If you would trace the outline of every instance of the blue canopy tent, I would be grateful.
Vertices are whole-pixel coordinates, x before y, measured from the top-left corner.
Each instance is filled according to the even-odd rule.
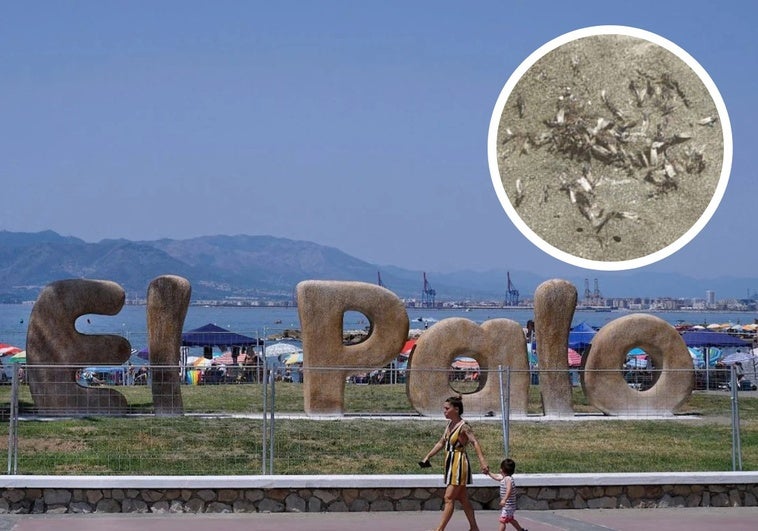
[[[681,335],[688,347],[744,347],[751,346],[749,342],[722,332],[717,332],[706,330],[690,330],[682,333]]]
[[[568,347],[578,352],[588,348],[597,332],[594,328],[584,322],[569,330]],[[537,348],[536,341],[533,341],[527,345],[528,349],[528,356],[531,364],[537,364]]]
[[[582,350],[589,346],[597,333],[598,332],[584,321],[570,330],[568,341],[569,347],[575,350]]]
[[[193,347],[218,347],[222,349],[227,349],[236,346],[240,347],[245,346],[252,346],[264,344],[262,340],[250,337],[233,332],[213,324],[207,324],[199,328],[182,333],[182,346]]]
[[[707,330],[702,330],[694,331],[690,330],[682,333],[682,337],[688,347],[693,347],[711,350],[712,347],[726,348],[735,347],[749,347],[750,343],[739,338],[735,337],[723,332],[718,332]],[[696,388],[703,388],[707,389],[722,388],[728,383],[727,378],[722,371],[718,370],[714,371],[711,369],[710,356],[709,351],[709,364],[705,366],[702,372],[705,378],[698,378],[696,373]],[[711,376],[712,371],[714,373],[712,378]]]

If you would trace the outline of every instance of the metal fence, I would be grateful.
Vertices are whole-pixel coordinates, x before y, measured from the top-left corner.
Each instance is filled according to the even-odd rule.
[[[0,386],[0,397],[8,428],[8,474],[217,475],[331,473],[419,473],[412,466],[440,436],[445,426],[440,409],[447,396],[439,396],[439,414],[423,416],[417,412],[405,388],[414,377],[413,370],[392,365],[384,368],[312,368],[304,372],[301,366],[147,366],[141,375],[125,366],[82,367],[30,366],[15,363],[10,385]],[[586,423],[623,418],[623,422],[677,422],[658,410],[636,411],[633,416],[610,416],[592,405],[582,384],[587,375],[577,368],[566,371],[517,371],[504,366],[494,370],[450,368],[438,369],[447,376],[449,395],[461,393],[469,410],[483,410],[477,402],[486,383],[496,382],[497,407],[474,415],[466,414],[490,455],[528,454],[528,437],[519,434],[544,421]],[[677,410],[676,417],[706,419],[706,428],[725,440],[714,443],[726,456],[731,448],[731,470],[743,470],[738,380],[733,369],[725,373],[693,374],[698,404],[690,400]],[[338,371],[345,378],[344,405],[341,415],[305,415],[303,381],[316,371]],[[40,370],[55,370],[61,381],[53,382],[58,404],[41,408],[33,399],[29,383]],[[654,387],[662,371],[619,370],[627,388],[643,394],[652,390],[662,395],[669,391]],[[565,378],[570,408],[558,413],[546,411],[547,380],[555,386],[556,378]],[[72,407],[87,402],[80,396],[116,394],[123,396],[110,411],[106,405],[97,409]],[[162,397],[155,378],[169,371],[180,378],[180,394]],[[524,411],[514,411],[515,381],[528,377],[527,398]],[[155,404],[173,404],[168,412]],[[711,466],[721,467],[724,459]],[[651,424],[640,424],[641,431]]]

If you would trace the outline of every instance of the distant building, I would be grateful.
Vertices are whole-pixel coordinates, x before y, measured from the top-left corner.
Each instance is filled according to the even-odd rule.
[[[706,305],[709,306],[715,306],[716,302],[716,298],[715,291],[711,290],[706,290]]]

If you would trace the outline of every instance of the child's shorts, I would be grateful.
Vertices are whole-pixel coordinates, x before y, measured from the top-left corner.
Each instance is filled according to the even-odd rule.
[[[515,515],[512,514],[508,515],[501,515],[499,518],[499,522],[502,523],[506,524],[511,522],[514,520],[514,516]]]

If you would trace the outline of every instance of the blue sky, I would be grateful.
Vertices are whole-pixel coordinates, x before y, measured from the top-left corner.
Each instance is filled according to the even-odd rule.
[[[5,3],[0,18],[0,176],[3,186],[0,229],[31,232],[49,229],[95,242],[105,238],[151,239],[221,234],[265,234],[331,245],[368,262],[432,271],[503,268],[557,275],[579,272],[538,250],[515,229],[496,198],[487,164],[487,131],[495,102],[509,76],[530,53],[561,34],[584,27],[609,24],[631,26],[655,33],[682,47],[703,66],[721,92],[731,119],[734,148],[731,180],[720,207],[707,227],[684,250],[646,269],[709,277],[718,275],[753,276],[758,250],[752,241],[756,231],[755,205],[758,189],[754,166],[757,135],[758,13],[743,2],[604,2],[363,2],[341,1],[309,2],[120,2],[102,1]]]

